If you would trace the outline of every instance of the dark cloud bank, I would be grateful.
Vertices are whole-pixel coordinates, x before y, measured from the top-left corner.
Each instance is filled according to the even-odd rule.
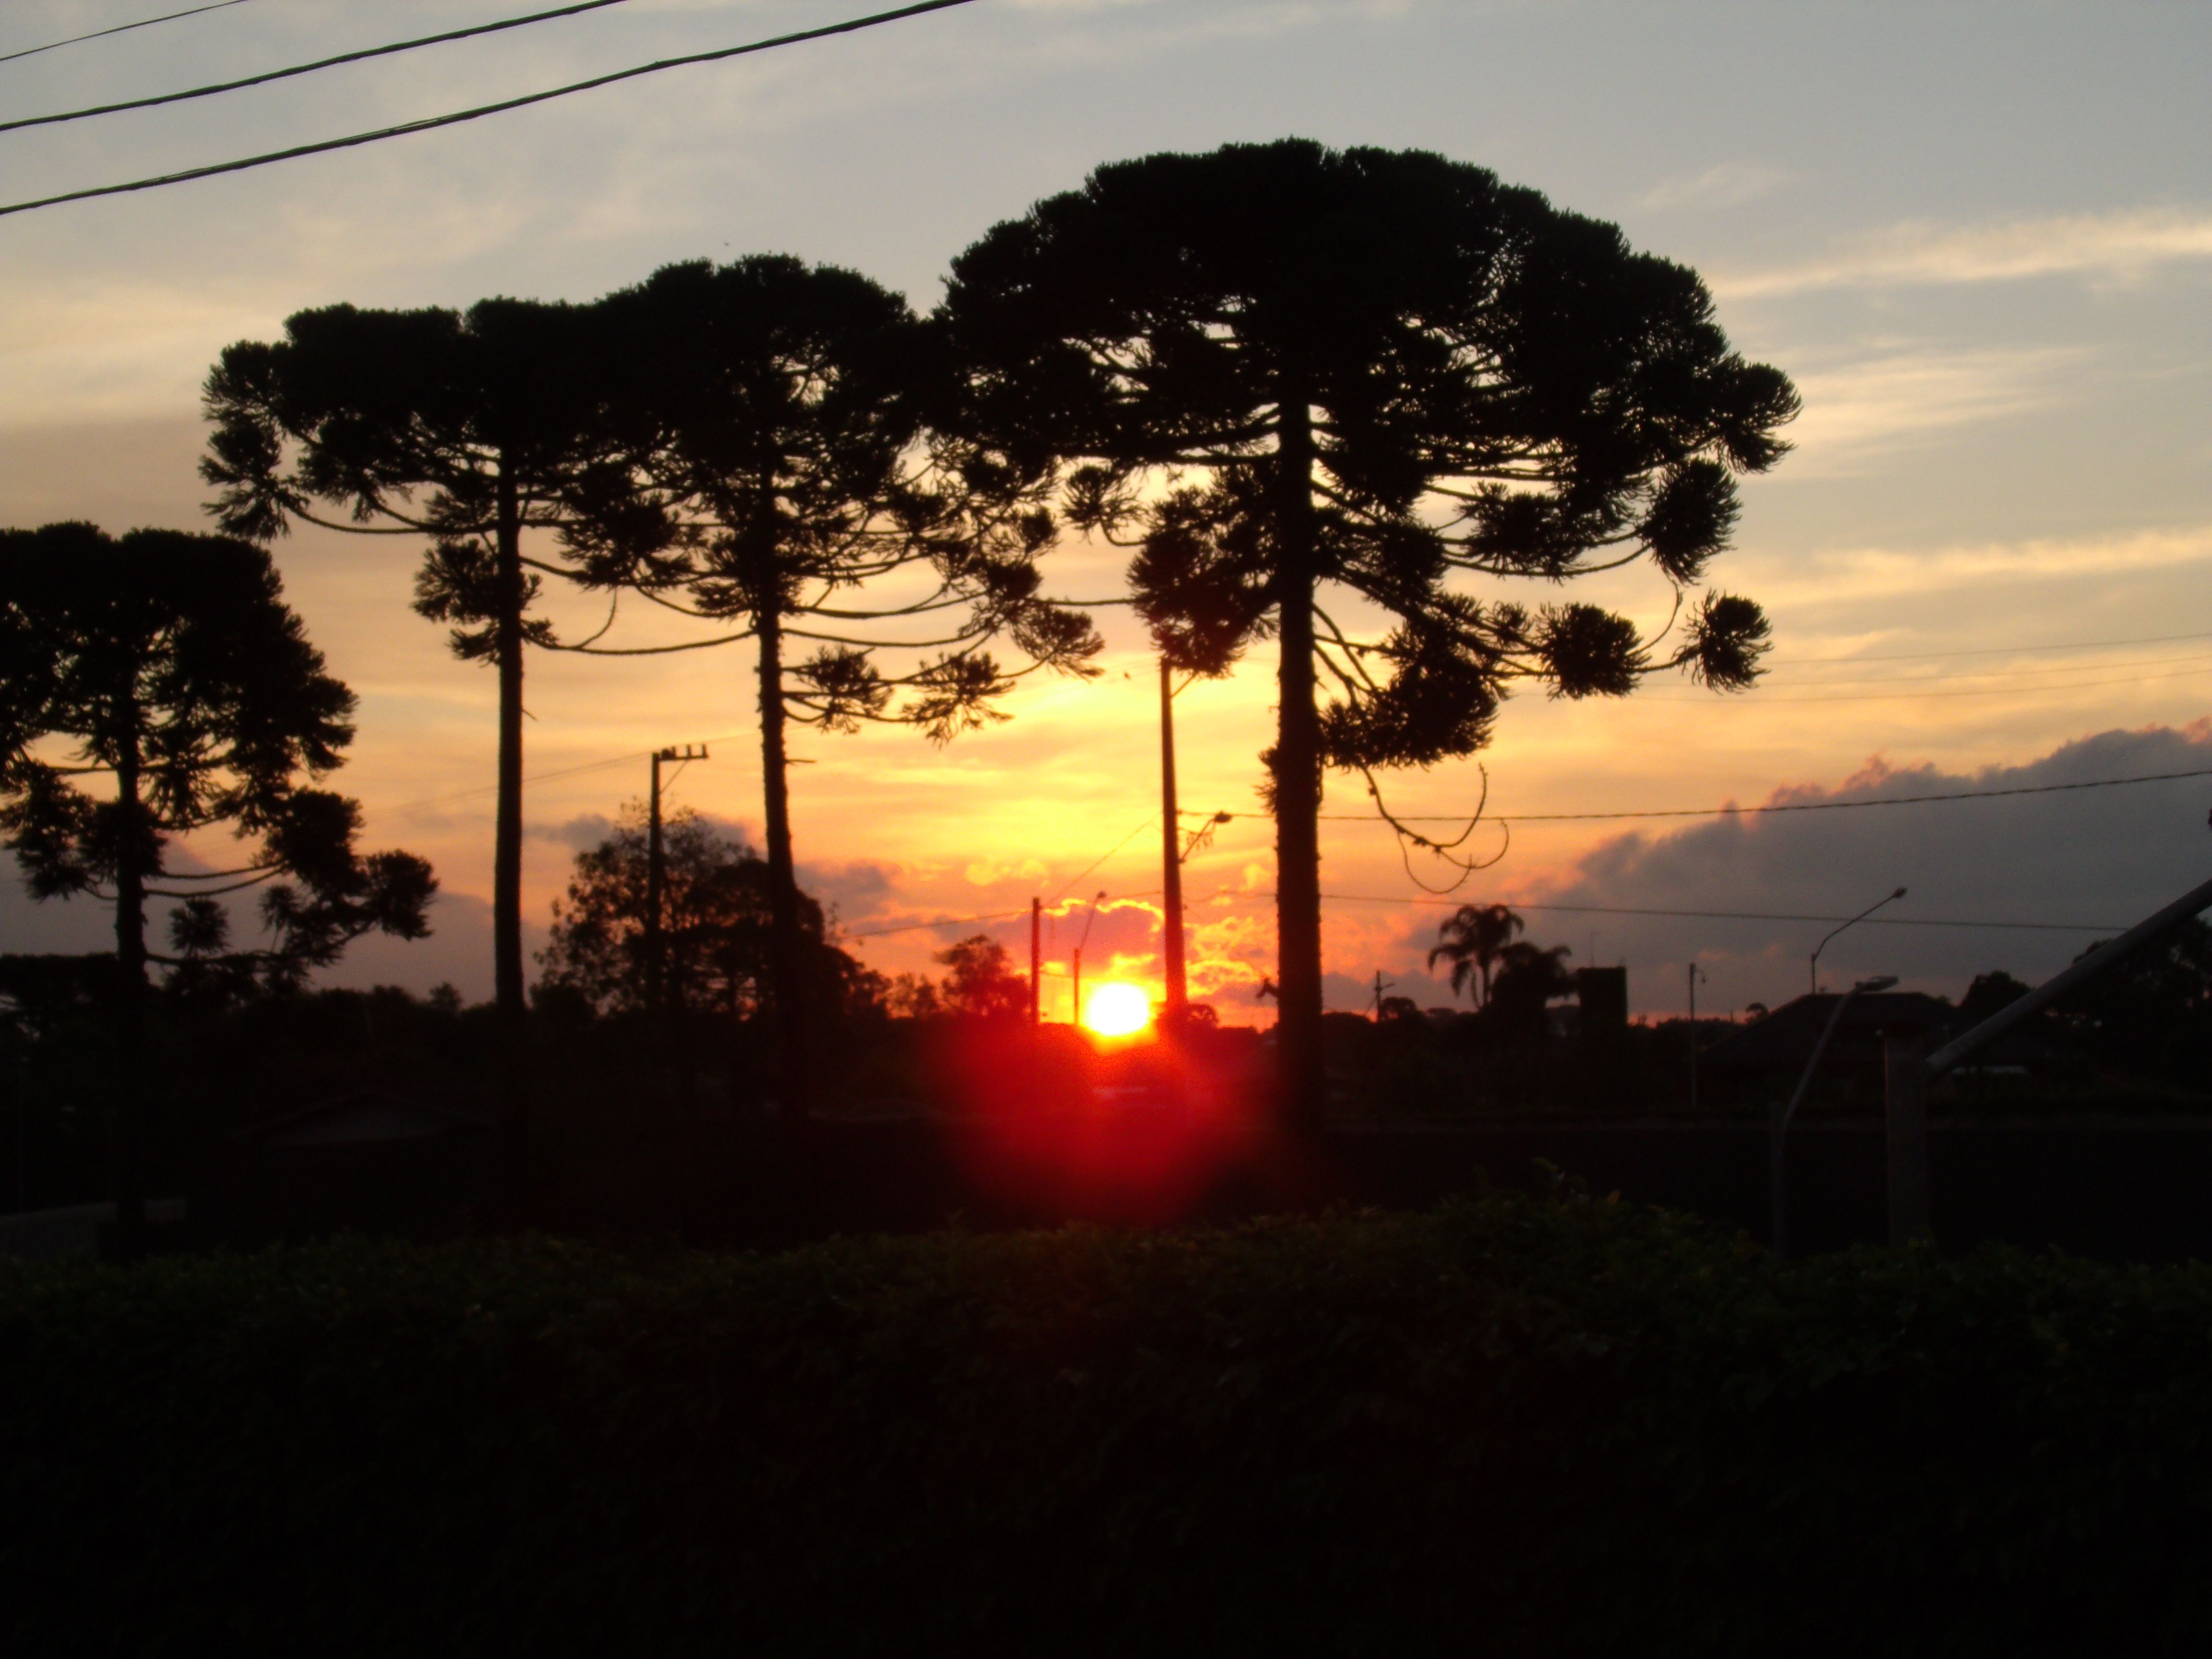
[[[1826,812],[1731,815],[1680,829],[1625,833],[1585,856],[1574,879],[1541,892],[1495,888],[1471,896],[1527,901],[1531,938],[1573,946],[1573,961],[1595,960],[1629,965],[1633,1006],[1655,1014],[1679,1011],[1685,1002],[1686,964],[1694,957],[1711,977],[1699,991],[1701,1011],[1781,1001],[1806,989],[1808,955],[1826,929],[1825,924],[1599,915],[1534,908],[1533,902],[1592,907],[1850,915],[1902,884],[1910,895],[1829,945],[1820,959],[1825,984],[1879,973],[1895,973],[1909,985],[1955,995],[1975,973],[2000,967],[2033,982],[2057,970],[2105,932],[2129,925],[2212,874],[2212,777],[2060,793]],[[2157,726],[2083,737],[2026,764],[1955,775],[1929,765],[1894,768],[1878,759],[1838,786],[1777,791],[1771,803],[1875,800],[1958,791],[2033,787],[2212,768],[2212,720],[2180,728]],[[1898,925],[1935,919],[2091,924],[2090,929],[2040,931]],[[1432,942],[1437,911],[1410,922],[1404,940],[1409,956]],[[1422,976],[1407,973],[1409,993],[1429,1001]]]

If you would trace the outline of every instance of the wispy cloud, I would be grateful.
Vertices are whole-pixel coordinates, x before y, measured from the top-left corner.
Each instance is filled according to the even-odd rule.
[[[1930,434],[2047,406],[2057,400],[2059,373],[2079,361],[2079,352],[2064,349],[1996,349],[1960,351],[1906,348],[1887,350],[1862,361],[1796,375],[1805,411],[1788,434],[1797,449],[1787,476],[1798,477],[1854,471],[1881,453]]]
[[[1760,599],[1774,605],[1820,610],[1841,605],[1859,608],[1875,599],[1888,601],[1998,583],[2016,590],[2025,583],[2094,577],[2111,584],[2123,578],[2212,562],[2212,523],[2078,538],[1981,542],[1934,547],[1892,546],[1853,548],[1826,552],[1800,551],[1761,565],[1754,573]]]
[[[1713,286],[1724,297],[1738,299],[1839,287],[1956,285],[2070,274],[2112,281],[2136,280],[2162,264],[2212,259],[2212,215],[2201,209],[2146,209],[2099,215],[2058,216],[1961,225],[1917,219],[1839,242],[1822,255],[1794,264],[1719,276]]]
[[[1730,161],[1718,164],[1695,173],[1669,175],[1637,198],[1637,205],[1652,211],[1722,210],[1743,204],[1769,194],[1788,181],[1790,175],[1779,169],[1747,161]]]

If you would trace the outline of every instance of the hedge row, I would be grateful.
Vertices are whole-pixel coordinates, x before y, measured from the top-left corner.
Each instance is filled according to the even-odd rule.
[[[830,1244],[773,1257],[623,1255],[538,1239],[427,1249],[356,1242],[242,1257],[0,1269],[0,1632],[17,1654],[797,1654],[2067,1653],[2202,1648],[2212,1627],[2212,1269],[2127,1270],[2010,1254],[1860,1253],[1786,1267],[1685,1218],[1565,1195],[1468,1199],[1426,1215],[1355,1213],[1206,1232],[957,1235]]]

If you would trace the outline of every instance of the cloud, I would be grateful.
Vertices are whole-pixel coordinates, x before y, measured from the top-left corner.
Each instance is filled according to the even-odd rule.
[[[1741,161],[1721,163],[1693,174],[1672,174],[1637,198],[1637,205],[1650,210],[1717,210],[1741,205],[1769,194],[1790,180],[1790,174],[1770,167]]]
[[[1823,980],[1837,984],[1860,974],[1899,973],[1908,983],[1955,995],[1974,973],[2001,967],[2033,981],[2057,969],[2094,939],[2132,924],[2204,878],[2212,779],[1879,810],[1730,816],[1675,831],[1620,835],[1586,854],[1566,880],[1506,901],[1522,909],[1534,939],[1572,944],[1579,964],[1595,931],[1597,961],[1628,963],[1636,1006],[1665,1012],[1681,1005],[1686,963],[1696,960],[1711,976],[1710,1006],[1780,1002],[1806,988],[1808,956],[1832,923],[1618,914],[1669,910],[1748,912],[1815,918],[1853,915],[1900,884],[1909,896],[1829,945],[1820,960]],[[1972,789],[2018,788],[2212,768],[2212,720],[2181,728],[2159,726],[2085,736],[2025,763],[1961,774],[1875,759],[1840,783],[1778,789],[1774,802],[1859,801]],[[1410,955],[1432,943],[1437,911],[1408,926],[1401,948]],[[1929,926],[1936,921],[2084,924],[2063,928]]]
[[[876,861],[857,860],[839,864],[798,863],[796,873],[799,888],[834,911],[838,922],[848,927],[862,925],[887,916],[900,873],[895,866]]]
[[[1777,608],[1785,605],[1814,610],[1869,609],[1878,600],[1926,596],[1959,589],[1985,589],[1990,583],[2020,584],[2095,578],[2108,584],[2126,576],[2172,570],[2212,560],[2212,523],[2077,538],[1970,543],[1929,548],[1878,546],[1797,554],[1762,565],[1758,573],[1760,598]]]
[[[561,845],[580,853],[590,850],[603,843],[614,833],[615,823],[607,814],[588,811],[557,823],[532,823],[525,831],[529,837]]]
[[[2138,281],[2160,266],[2212,259],[2212,214],[2195,209],[2154,209],[2092,215],[2058,216],[1962,225],[1912,220],[1840,242],[1821,257],[1790,265],[1717,276],[1714,291],[1731,300],[1841,287],[1936,286],[2011,281],[2051,276],[2074,276],[2110,282]]]
[[[2062,372],[2078,362],[2082,354],[2070,349],[2043,348],[1951,351],[1911,349],[1893,350],[1834,368],[1801,373],[1796,376],[1805,409],[1786,434],[1797,448],[1786,476],[1797,478],[1860,470],[1884,453],[1930,433],[2014,416],[2057,402],[2057,382]]]

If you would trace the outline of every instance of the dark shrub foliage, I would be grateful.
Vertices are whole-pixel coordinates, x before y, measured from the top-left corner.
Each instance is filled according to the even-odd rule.
[[[1584,1200],[1491,1197],[1422,1215],[1351,1214],[1211,1233],[959,1236],[829,1245],[778,1257],[627,1257],[539,1240],[430,1249],[351,1243],[257,1257],[0,1270],[0,1504],[8,1516],[0,1633],[18,1653],[2067,1653],[2200,1649],[2212,1626],[2205,1504],[2212,1493],[2212,1272],[2103,1269],[2060,1259],[1861,1253],[1788,1267],[1677,1218]]]

